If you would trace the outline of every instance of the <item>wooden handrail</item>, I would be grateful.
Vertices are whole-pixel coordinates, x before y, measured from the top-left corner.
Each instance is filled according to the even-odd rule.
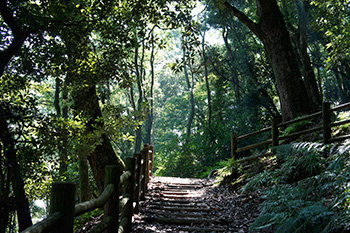
[[[120,177],[120,183],[123,183],[131,176],[131,172],[129,171],[127,171],[123,173]]]
[[[59,212],[55,212],[40,222],[39,222],[21,232],[24,233],[39,233],[44,232],[55,226],[61,219],[63,215],[63,214]]]
[[[121,168],[117,166],[106,166],[106,181],[105,188],[98,198],[85,202],[74,205],[75,195],[75,184],[71,183],[54,183],[51,196],[50,207],[50,214],[47,218],[21,232],[27,233],[48,232],[73,232],[73,218],[80,215],[91,211],[97,208],[104,206],[104,219],[89,232],[115,232],[116,228],[120,232],[131,232],[132,214],[138,210],[140,196],[145,194],[150,177],[153,173],[148,169],[153,168],[153,146],[145,145],[143,150],[144,158],[139,154],[135,154],[134,157],[126,158],[126,171],[121,174]],[[124,187],[123,196],[119,201],[119,184]],[[119,212],[121,215],[121,222],[118,221]],[[68,207],[60,206],[63,202]],[[70,208],[69,203],[73,203]],[[57,190],[61,193],[56,194]],[[67,195],[68,200],[65,199]],[[57,209],[60,211],[55,211]]]
[[[350,119],[345,119],[347,120],[338,121],[330,124],[330,127],[334,127],[342,125],[349,123],[350,123]]]
[[[349,108],[350,108],[350,102],[340,105],[337,106],[330,109],[332,111],[338,111],[343,110]]]
[[[265,128],[261,130],[248,134],[237,137],[237,140],[242,140],[258,135],[262,133],[271,131],[271,126],[266,128]]]
[[[321,116],[322,112],[323,111],[319,111],[319,112],[314,113],[306,116],[300,117],[296,119],[278,124],[278,127],[284,127],[289,125],[292,124],[307,120],[311,119],[318,116]]]
[[[278,137],[278,140],[282,140],[290,138],[296,137],[307,134],[308,133],[310,133],[320,131],[324,128],[322,127],[313,127],[315,128],[308,129],[301,131],[293,133],[287,135],[281,136]]]
[[[289,138],[298,137],[305,134],[314,132],[323,131],[323,140],[325,144],[336,141],[346,140],[344,139],[350,138],[350,135],[346,135],[335,138],[332,138],[331,133],[331,128],[336,126],[340,126],[345,124],[350,123],[350,119],[348,119],[336,122],[331,122],[331,112],[339,111],[350,108],[350,102],[331,108],[329,103],[325,102],[327,103],[323,103],[323,107],[322,111],[321,111],[289,121],[285,122],[279,123],[275,120],[271,127],[267,127],[261,130],[240,136],[238,137],[236,133],[232,133],[231,140],[231,151],[232,157],[236,157],[237,153],[253,149],[263,145],[272,145],[272,147],[279,145],[279,141],[284,140]],[[283,128],[288,126],[292,124],[315,118],[316,117],[322,117],[322,126],[312,128],[304,130],[285,135],[280,135],[279,136],[280,132],[279,128]],[[259,135],[268,131],[272,131],[272,139],[270,139],[240,148],[237,147],[239,141],[241,141],[251,137]]]
[[[107,200],[112,194],[115,189],[115,187],[113,184],[109,184],[98,198],[75,205],[75,210],[74,214],[75,216],[79,216],[83,214],[91,211],[104,205]]]
[[[254,144],[246,146],[247,147],[240,148],[236,150],[237,153],[252,149],[256,148],[263,145],[271,144],[272,140],[270,139],[268,140]]]

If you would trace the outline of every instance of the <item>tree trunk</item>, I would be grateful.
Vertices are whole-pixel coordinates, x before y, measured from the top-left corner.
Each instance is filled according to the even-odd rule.
[[[322,102],[323,100],[323,95],[322,80],[321,76],[320,67],[318,66],[316,67],[317,71],[317,83],[320,94],[320,98]],[[315,44],[315,50],[314,55],[313,57],[317,64],[320,64],[321,62],[321,53],[319,45],[316,42]]]
[[[89,172],[89,167],[87,157],[86,155],[79,155],[79,175],[80,193],[80,200],[78,201],[82,202],[89,201],[90,199],[90,191]]]
[[[276,0],[256,0],[258,7],[260,19],[258,23],[253,22],[250,18],[227,2],[224,4],[230,12],[246,25],[255,35],[257,35],[264,45],[266,53],[272,65],[276,79],[277,85],[282,111],[284,121],[292,119],[304,114],[309,114],[312,110],[312,104],[307,94],[306,88],[303,82],[290,39],[289,33],[286,28],[283,16],[277,4]]]
[[[207,91],[208,109],[208,121],[210,126],[212,119],[212,112],[211,95],[209,79],[208,68],[207,60],[208,60],[206,55],[205,46],[205,32],[204,30],[202,37],[202,53],[204,69],[206,87]]]
[[[150,61],[151,73],[151,85],[150,90],[148,107],[147,111],[148,115],[146,123],[146,128],[145,143],[151,145],[152,143],[151,137],[152,135],[153,117],[154,117],[153,113],[154,109],[153,92],[154,86],[154,62],[155,58],[154,53],[155,52],[154,37],[153,33],[152,32],[151,38],[151,42],[152,44]]]
[[[240,102],[240,95],[241,97],[240,89],[240,85],[238,77],[238,72],[235,63],[235,59],[230,45],[228,41],[228,29],[225,27],[224,26],[222,35],[224,40],[225,46],[229,55],[231,62],[231,66],[230,64],[232,75],[230,76],[232,76],[231,80],[235,93],[236,101],[239,102]]]
[[[80,87],[74,90],[72,94],[74,101],[74,105],[75,115],[82,113],[83,117],[87,119],[86,128],[86,135],[92,135],[92,136],[87,143],[96,143],[96,145],[87,157],[95,179],[98,188],[100,192],[103,190],[104,183],[105,167],[107,165],[119,165],[125,167],[123,162],[120,157],[116,155],[109,139],[107,135],[103,131],[104,124],[102,120],[102,113],[98,103],[98,98],[96,92],[96,86],[94,85],[86,86],[88,85],[80,85]],[[100,129],[102,132],[96,132]]]
[[[316,111],[320,110],[322,102],[320,94],[318,88],[314,71],[311,62],[310,57],[307,51],[308,44],[307,41],[307,35],[308,15],[307,17],[308,6],[306,2],[302,2],[299,0],[294,0],[297,7],[299,16],[299,32],[300,36],[299,41],[299,53],[302,66],[301,68],[304,79],[305,84],[308,95],[312,103],[316,103],[316,105],[312,105],[313,107],[312,111]]]
[[[138,46],[136,46],[135,51],[134,64],[135,62],[135,69],[137,80],[137,84],[139,95],[139,97],[137,103],[137,109],[134,109],[136,113],[136,111],[141,111],[143,100],[144,95],[143,92],[143,69],[144,49],[144,45],[143,43],[142,56],[141,54],[140,65],[139,62],[139,57]],[[139,153],[141,151],[142,137],[142,124],[140,124],[137,128],[135,134],[136,134],[135,145],[135,153]],[[137,116],[135,116],[135,120],[139,120]]]
[[[67,141],[67,133],[65,129],[61,138],[62,140],[62,144],[59,150],[60,158],[59,173],[62,177],[67,170],[68,168],[68,160]],[[68,90],[67,83],[65,80],[63,87],[62,93],[62,97],[63,101],[67,103],[68,101]],[[68,108],[67,104],[63,104],[62,109],[62,116],[63,118],[68,119]]]
[[[24,188],[24,183],[19,164],[17,160],[17,152],[15,146],[15,141],[12,136],[10,132],[6,117],[4,114],[6,110],[0,107],[0,111],[2,114],[0,117],[0,139],[2,143],[4,156],[7,160],[8,166],[8,173],[11,176],[7,178],[11,180],[11,181],[16,203],[17,217],[19,225],[19,232],[31,226],[32,222],[31,218],[28,198],[26,196]]]
[[[186,55],[185,57],[186,51],[184,47],[183,49],[184,68],[184,73],[188,88],[188,89],[190,92],[190,113],[189,113],[187,125],[186,130],[186,140],[189,140],[191,133],[191,129],[195,113],[195,103],[193,91],[194,85],[194,80],[192,75],[192,81],[190,81],[188,72],[187,68],[186,59]]]
[[[66,145],[67,145],[67,139],[65,130],[63,130],[63,134],[60,138],[62,139],[60,148],[58,149],[59,151],[59,173],[61,177],[62,177],[67,170],[68,161]],[[68,116],[67,110],[61,109],[60,101],[61,85],[61,80],[58,78],[56,78],[55,83],[54,108],[55,107],[57,117],[62,117],[67,118]],[[64,83],[63,92],[63,96],[66,101],[67,98],[65,91],[66,92],[68,91],[66,85],[66,83]],[[68,108],[65,106],[63,106],[63,108]]]

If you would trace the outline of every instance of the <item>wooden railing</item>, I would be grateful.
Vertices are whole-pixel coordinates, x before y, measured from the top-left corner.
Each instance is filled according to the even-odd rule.
[[[350,138],[350,135],[345,135],[336,137],[332,137],[331,133],[332,127],[338,126],[350,123],[350,119],[342,120],[343,121],[332,122],[332,116],[334,112],[344,110],[350,108],[350,102],[331,108],[329,102],[324,102],[322,107],[322,111],[318,112],[305,116],[289,121],[280,123],[278,118],[272,119],[271,126],[255,132],[245,135],[239,136],[235,133],[231,134],[231,156],[237,158],[238,153],[241,152],[257,148],[264,145],[268,145],[274,147],[279,145],[282,140],[299,137],[306,134],[316,132],[322,132],[323,139],[323,143],[326,144],[333,142],[340,141]],[[293,124],[304,121],[309,120],[315,118],[321,118],[322,126],[315,127],[292,133],[285,135],[281,135],[281,128],[285,128]],[[256,136],[261,135],[267,132],[271,132],[271,138],[251,145],[248,145],[244,147],[238,148],[238,142]],[[266,156],[273,154],[273,151],[262,154],[250,156],[239,160],[241,162],[243,162]]]
[[[152,175],[153,163],[153,146],[145,145],[140,154],[136,154],[132,157],[126,158],[126,171],[122,174],[122,167],[114,165],[106,166],[105,173],[105,186],[104,190],[98,198],[86,202],[80,203],[75,205],[76,184],[72,183],[57,182],[52,184],[49,211],[49,216],[40,222],[23,231],[23,233],[55,232],[66,233],[72,233],[73,229],[74,217],[78,216],[96,209],[103,207],[104,213],[104,217],[102,221],[95,226],[88,232],[116,232],[120,233],[125,232],[131,232],[132,217],[133,213],[138,213],[140,200],[144,200],[147,189],[147,185]],[[120,196],[120,190],[124,190]]]

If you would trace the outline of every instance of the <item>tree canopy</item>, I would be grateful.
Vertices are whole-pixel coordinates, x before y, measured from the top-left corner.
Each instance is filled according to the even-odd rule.
[[[335,104],[348,102],[350,98],[349,31],[349,1],[266,0],[262,1],[220,0],[201,1],[171,0],[100,0],[76,0],[72,1],[40,0],[32,1],[0,0],[0,165],[0,233],[15,227],[14,219],[18,219],[18,230],[24,229],[32,224],[34,200],[46,200],[50,183],[54,181],[69,181],[77,183],[79,188],[79,201],[87,200],[102,191],[104,182],[104,166],[111,164],[124,165],[124,158],[139,152],[143,144],[153,144],[155,148],[155,174],[188,177],[204,177],[212,170],[220,167],[230,156],[230,133],[235,132],[241,135],[269,126],[272,119],[277,118],[286,121],[320,109],[322,101],[329,101]],[[241,154],[247,157],[252,151]]]

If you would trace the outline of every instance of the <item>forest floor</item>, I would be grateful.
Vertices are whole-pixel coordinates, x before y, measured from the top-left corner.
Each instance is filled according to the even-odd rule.
[[[240,193],[231,189],[229,186],[221,185],[217,185],[215,180],[165,177],[152,177],[146,197],[145,201],[141,203],[140,213],[134,215],[133,228],[133,232],[233,232],[242,233],[249,232],[249,227],[255,220],[259,216],[260,210],[259,204],[263,201],[258,193]],[[271,228],[260,232],[273,232]]]

